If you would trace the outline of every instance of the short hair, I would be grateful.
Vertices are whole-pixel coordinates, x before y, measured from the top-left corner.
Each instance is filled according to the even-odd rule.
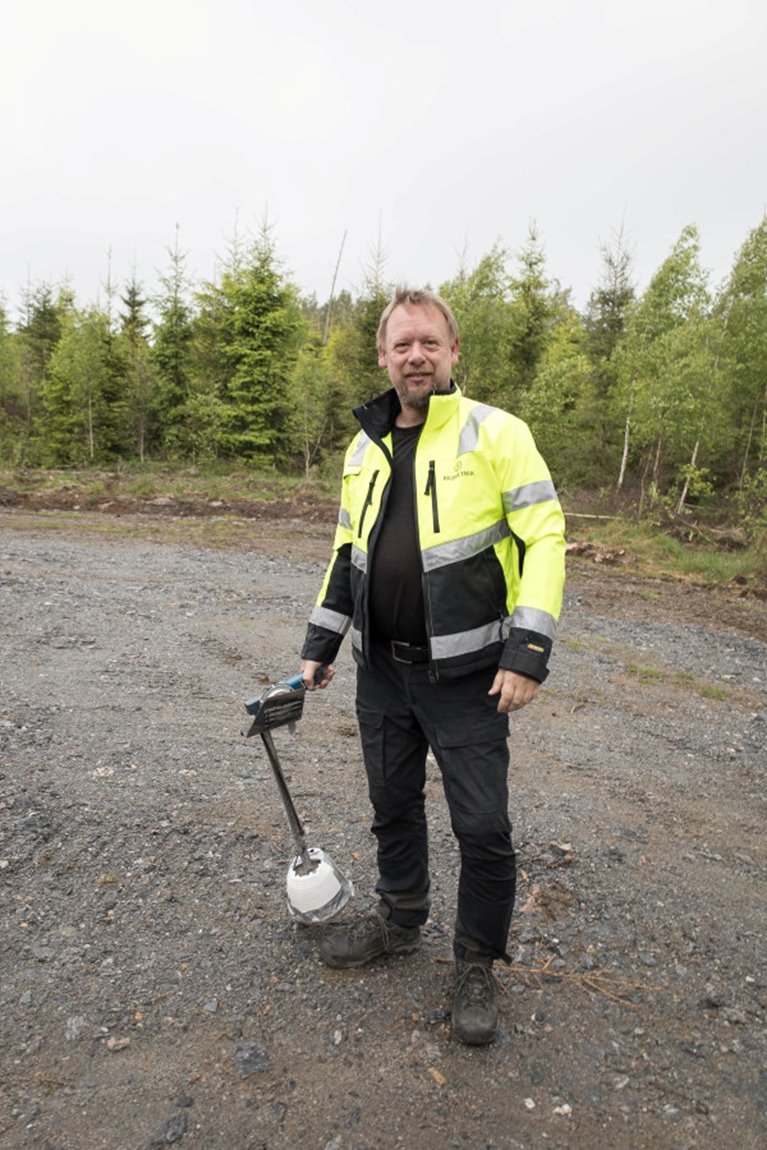
[[[377,348],[384,348],[388,321],[393,311],[399,306],[407,305],[416,306],[433,306],[441,312],[447,323],[451,343],[455,342],[459,334],[457,321],[451,309],[442,297],[429,289],[414,289],[404,285],[398,285],[395,289],[393,296],[382,313],[377,332]]]

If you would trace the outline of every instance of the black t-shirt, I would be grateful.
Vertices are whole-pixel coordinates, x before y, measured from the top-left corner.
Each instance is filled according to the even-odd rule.
[[[414,456],[422,425],[414,427],[393,427],[393,466],[385,515],[375,547],[372,569],[369,573],[370,584],[369,601],[372,632],[376,638],[395,639],[419,645],[426,644],[426,634],[421,564],[417,533],[414,482]]]

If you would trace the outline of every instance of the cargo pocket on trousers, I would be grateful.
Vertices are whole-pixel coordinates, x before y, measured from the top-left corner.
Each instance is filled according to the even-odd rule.
[[[494,710],[469,722],[451,721],[440,725],[438,755],[442,772],[444,788],[454,829],[459,832],[474,833],[509,830],[511,826],[508,813],[508,718]]]
[[[384,716],[379,712],[371,711],[357,707],[357,713],[364,763],[370,786],[382,786],[385,780],[384,755]]]

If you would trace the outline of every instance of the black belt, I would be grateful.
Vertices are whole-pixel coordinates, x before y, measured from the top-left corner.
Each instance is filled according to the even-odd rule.
[[[403,641],[391,640],[389,642],[391,654],[395,661],[408,664],[428,662],[430,658],[428,647],[411,644]]]

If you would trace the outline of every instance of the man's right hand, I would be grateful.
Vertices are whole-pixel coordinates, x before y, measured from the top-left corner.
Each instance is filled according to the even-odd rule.
[[[323,689],[328,686],[335,673],[333,668],[320,662],[308,660],[303,660],[300,665],[300,670],[303,676],[305,688],[310,691],[319,688]]]

